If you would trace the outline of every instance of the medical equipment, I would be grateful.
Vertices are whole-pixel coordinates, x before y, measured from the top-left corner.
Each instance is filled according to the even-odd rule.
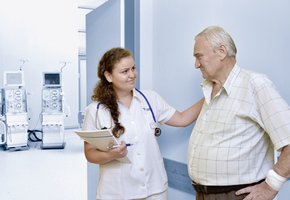
[[[137,92],[139,92],[145,100],[147,105],[148,105],[150,111],[153,119],[153,121],[150,125],[151,129],[154,129],[154,134],[157,138],[158,137],[161,135],[161,130],[158,126],[158,124],[156,120],[155,115],[151,106],[151,105],[148,100],[146,96],[139,90],[135,88]],[[97,104],[96,120],[96,124],[100,124],[100,122],[98,118],[98,112],[100,105],[100,103]],[[110,128],[108,127],[101,127],[101,129],[106,128]],[[111,121],[111,125],[110,129],[112,127],[112,123]]]
[[[9,87],[24,87],[24,75],[23,71],[4,71],[4,85],[5,89],[7,87],[11,88]]]
[[[0,121],[0,145],[2,145],[6,143],[6,133],[7,135],[6,130],[6,124],[2,121]]]
[[[3,114],[6,127],[6,138],[5,149],[13,150],[17,150],[28,149],[28,134],[27,132],[28,128],[27,105],[26,91],[24,87],[24,76],[23,71],[4,71],[4,89],[2,89],[3,101]]]
[[[0,145],[2,145],[6,143],[6,124],[4,123],[5,119],[3,115],[3,103],[2,90],[0,90]]]
[[[43,86],[46,87],[57,87],[57,88],[61,87],[61,74],[58,72],[53,72],[49,73],[45,72],[47,73],[43,73]]]
[[[64,124],[63,101],[63,94],[61,84],[61,72],[44,72],[43,75],[42,103],[42,148],[44,149],[61,148],[65,148],[64,133]]]

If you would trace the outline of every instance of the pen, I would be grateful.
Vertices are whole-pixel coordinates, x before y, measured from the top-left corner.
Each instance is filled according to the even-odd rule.
[[[107,148],[112,149],[119,147],[121,145],[114,145],[110,147]],[[126,143],[126,147],[134,145],[131,143]]]

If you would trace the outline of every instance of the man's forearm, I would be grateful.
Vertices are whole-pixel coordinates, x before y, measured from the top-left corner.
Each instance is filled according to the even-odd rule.
[[[281,151],[281,153],[278,160],[276,164],[274,165],[273,170],[281,176],[286,178],[290,178],[290,146],[288,145],[284,147],[283,147]]]
[[[277,162],[274,166],[273,169],[269,170],[265,181],[273,190],[278,191],[282,188],[283,185],[287,180],[290,176],[290,146],[288,145],[282,148],[280,156]]]

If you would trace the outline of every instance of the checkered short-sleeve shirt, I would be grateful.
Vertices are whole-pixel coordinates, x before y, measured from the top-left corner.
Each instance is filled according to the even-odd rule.
[[[235,65],[225,83],[217,95],[211,99],[212,84],[208,81],[204,81],[202,85],[205,98],[205,102],[191,135],[188,150],[188,168],[189,174],[192,180],[200,184],[207,185],[228,185],[243,184],[255,182],[265,178],[268,170],[272,168],[274,161],[274,149],[277,150],[286,145],[290,144],[290,110],[288,104],[284,101],[275,88],[272,82],[264,75],[242,69],[237,65]]]

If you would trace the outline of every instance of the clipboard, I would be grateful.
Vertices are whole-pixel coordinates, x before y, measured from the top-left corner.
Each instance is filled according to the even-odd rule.
[[[112,133],[111,130],[112,129],[100,129],[102,130],[86,131],[78,130],[74,132],[80,137],[80,138],[94,146],[98,149],[102,151],[108,151],[111,146],[120,145],[120,144]],[[129,163],[131,162],[127,156],[125,156],[125,157],[117,159],[118,160],[122,162],[126,162]]]

